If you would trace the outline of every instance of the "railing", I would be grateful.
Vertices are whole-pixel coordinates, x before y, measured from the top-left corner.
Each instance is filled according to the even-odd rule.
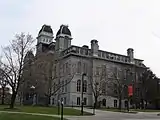
[[[98,57],[104,59],[114,61],[125,63],[126,63],[130,64],[131,62],[130,61],[128,56],[117,54],[104,51],[99,50],[98,53]],[[71,46],[71,47],[63,51],[62,50],[61,56],[64,56],[69,54],[72,53],[79,55],[88,56],[88,57],[92,55],[91,53],[91,49],[86,48],[82,47],[75,46]],[[131,64],[134,64],[138,66],[143,66],[142,61],[143,60],[134,59],[134,63]]]

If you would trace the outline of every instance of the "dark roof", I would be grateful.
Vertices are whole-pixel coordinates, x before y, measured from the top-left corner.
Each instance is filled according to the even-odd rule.
[[[59,30],[58,31],[56,35],[57,36],[61,34],[65,34],[71,36],[71,34],[70,30],[69,30],[67,25],[61,25]]]
[[[41,33],[42,31],[46,32],[54,34],[53,33],[51,26],[47,25],[43,25],[40,31],[38,32]]]

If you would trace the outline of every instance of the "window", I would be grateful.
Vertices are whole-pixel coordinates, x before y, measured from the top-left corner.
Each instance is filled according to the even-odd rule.
[[[64,81],[62,81],[62,92],[64,92]]]
[[[66,103],[66,97],[64,97],[64,106]]]
[[[104,81],[102,84],[102,93],[105,94],[106,92],[106,83]]]
[[[81,73],[81,62],[78,62],[78,66],[77,71],[79,73]]]
[[[80,105],[80,97],[77,97],[77,105]]]
[[[83,72],[86,73],[87,72],[86,67],[86,63],[83,63]]]
[[[54,83],[53,86],[53,92],[57,91],[56,90],[56,83]]]
[[[26,96],[26,100],[29,100],[29,93],[27,93]]]
[[[85,55],[88,55],[88,50],[85,50]]]
[[[106,58],[109,58],[109,56],[110,55],[106,54]]]
[[[87,82],[88,81],[84,80],[83,85],[83,92],[87,92]]]
[[[83,54],[83,49],[80,49],[80,54],[84,55]]]
[[[65,64],[63,64],[63,75],[65,72]]]
[[[127,108],[128,101],[124,101],[125,104],[125,108]]]
[[[61,103],[63,100],[63,98],[61,98]]]
[[[118,56],[117,60],[120,61],[120,56]]]
[[[77,92],[80,92],[81,90],[81,80],[77,80]]]
[[[84,98],[84,105],[87,105],[87,98]]]
[[[102,101],[102,105],[105,106],[106,106],[106,99],[103,99]]]
[[[114,100],[114,107],[117,108],[117,100]]]
[[[68,63],[66,63],[66,72],[68,75],[69,70],[68,72]]]
[[[96,75],[99,75],[99,67],[96,67]]]
[[[54,105],[54,97],[52,100],[52,105]]]
[[[67,92],[67,80],[65,80],[65,92]]]
[[[106,66],[104,65],[102,65],[102,76],[105,77],[106,75]]]

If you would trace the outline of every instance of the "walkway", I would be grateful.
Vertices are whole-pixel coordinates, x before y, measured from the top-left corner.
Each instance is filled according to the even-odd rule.
[[[96,110],[96,115],[92,116],[82,116],[78,117],[74,116],[66,117],[67,119],[72,120],[137,120],[141,119],[141,120],[145,119],[150,120],[159,120],[160,118],[160,116],[157,116],[157,113],[145,113],[141,112],[136,114],[130,113],[114,112],[108,111]],[[90,109],[84,108],[84,111],[88,112],[93,113],[93,109]],[[79,108],[75,107],[74,109],[80,110],[82,108]]]

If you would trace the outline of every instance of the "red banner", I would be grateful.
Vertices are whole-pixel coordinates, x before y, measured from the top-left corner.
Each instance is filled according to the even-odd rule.
[[[129,85],[128,88],[128,96],[132,96],[133,94],[133,89],[132,85]]]

